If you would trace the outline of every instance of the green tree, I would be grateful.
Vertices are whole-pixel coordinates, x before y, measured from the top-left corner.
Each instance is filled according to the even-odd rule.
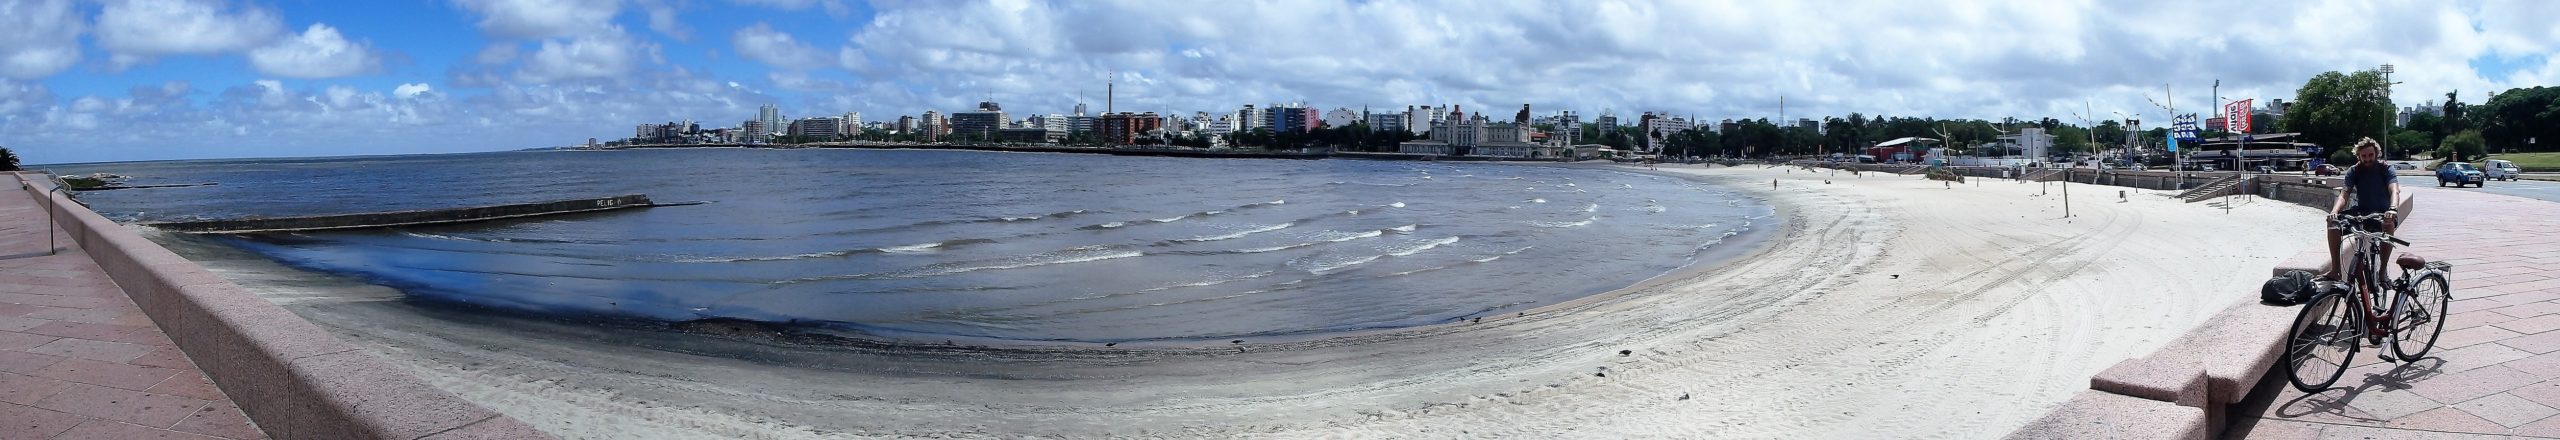
[[[2348,74],[2334,71],[2322,73],[2311,78],[2297,92],[2296,100],[2281,122],[2286,131],[2300,132],[2299,140],[2325,148],[2321,156],[2331,156],[2330,152],[2351,145],[2359,138],[2384,138],[2394,113],[2394,104],[2384,93],[2385,86],[2382,74],[2375,70],[2364,70]]]
[[[2385,157],[2397,160],[2406,159],[2419,152],[2438,150],[2437,144],[2427,132],[2410,129],[2402,129],[2394,132],[2391,137],[2391,143],[2393,151],[2386,152]]]
[[[2485,141],[2498,146],[2529,151],[2560,151],[2560,87],[2538,87],[2512,89],[2493,95],[2482,104],[2466,107],[2464,112],[2468,120],[2476,122],[2475,128],[2480,130]]]
[[[0,147],[0,171],[16,171],[20,170],[21,160],[13,151],[5,147]]]
[[[2438,156],[2454,161],[2460,161],[2464,162],[2481,160],[2486,154],[2486,142],[2479,130],[2466,130],[2445,138],[2438,150]]]

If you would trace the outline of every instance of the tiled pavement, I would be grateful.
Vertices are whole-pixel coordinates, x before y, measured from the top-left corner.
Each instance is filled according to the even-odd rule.
[[[2271,381],[2258,387],[2250,401],[2233,407],[2226,437],[2287,438],[2461,438],[2499,436],[2560,438],[2560,268],[2560,207],[2560,203],[2467,191],[2420,187],[2410,189],[2416,205],[2401,234],[2421,256],[2453,263],[2451,315],[2435,349],[2426,358],[2410,364],[2381,363],[2375,346],[2358,351],[2357,361],[2330,390],[2307,395],[2283,383],[2281,371],[2270,373]]]
[[[243,415],[82,250],[55,231],[59,253],[47,255],[47,219],[39,199],[15,187],[0,191],[0,439],[252,439],[265,437]]]

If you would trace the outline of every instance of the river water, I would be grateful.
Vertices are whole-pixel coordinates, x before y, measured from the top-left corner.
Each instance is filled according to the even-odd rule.
[[[359,231],[224,235],[178,241],[244,249],[310,275],[348,277],[398,289],[416,301],[569,319],[649,321],[746,320],[890,341],[927,342],[958,338],[1031,344],[1211,341],[1230,338],[1314,335],[1418,326],[1523,310],[1624,287],[1748,244],[1727,241],[1770,215],[1769,206],[1719,187],[1675,178],[1599,169],[1467,163],[1162,158],[938,151],[700,149],[591,152],[524,152],[372,157],[113,163],[52,167],[58,173],[105,172],[129,176],[131,185],[217,182],[214,186],[88,192],[80,198],[120,222],[353,213],[503,204],[643,193],[660,202],[703,201],[711,203],[482,223]]]

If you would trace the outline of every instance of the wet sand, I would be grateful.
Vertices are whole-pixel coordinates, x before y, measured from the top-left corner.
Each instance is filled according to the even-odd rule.
[[[817,346],[784,342],[749,327],[683,332],[647,325],[617,326],[512,318],[407,301],[391,289],[340,279],[312,279],[238,250],[178,245],[182,253],[448,389],[565,438],[818,438],[924,435],[967,437],[1392,437],[1977,438],[2002,434],[2086,386],[2089,373],[2155,348],[2228,304],[2248,299],[2267,266],[2316,243],[2316,216],[2307,208],[2264,201],[2226,211],[2150,193],[2117,203],[2116,187],[2074,186],[2073,218],[2063,219],[2060,199],[2037,184],[1993,181],[1950,188],[1914,177],[1678,165],[1655,171],[1726,183],[1772,203],[1783,220],[1749,255],[1516,316],[1306,341],[1163,347],[1024,348]]]

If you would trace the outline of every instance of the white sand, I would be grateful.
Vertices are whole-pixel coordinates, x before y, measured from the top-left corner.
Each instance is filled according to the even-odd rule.
[[[777,347],[739,339],[482,319],[408,308],[378,288],[309,286],[253,275],[268,270],[252,257],[190,255],[428,377],[429,381],[567,438],[812,438],[905,435],[1020,437],[1172,436],[1177,437],[1978,438],[2002,435],[2087,386],[2087,376],[2119,360],[2149,352],[2230,303],[2252,300],[2268,266],[2317,242],[2316,215],[2308,208],[2258,200],[2227,212],[2205,203],[2185,204],[2151,191],[2117,202],[2118,187],[2073,185],[2073,218],[2063,219],[2060,194],[2043,195],[2044,184],[1991,181],[1950,187],[1909,176],[1673,166],[1661,172],[1745,182],[1735,186],[1776,203],[1786,229],[1755,256],[1513,318],[1303,343],[1198,349],[943,351]]]

